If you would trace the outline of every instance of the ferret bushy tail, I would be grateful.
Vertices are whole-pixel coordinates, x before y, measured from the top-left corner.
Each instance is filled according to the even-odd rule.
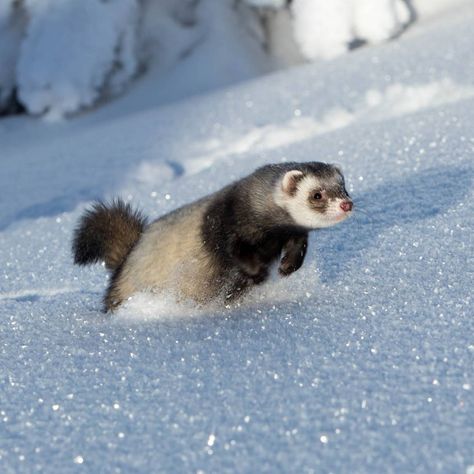
[[[131,206],[118,199],[110,203],[96,202],[90,209],[86,210],[79,222],[74,234],[73,244],[74,264],[85,265],[103,261],[108,269],[114,271],[121,266],[143,232],[146,225],[146,219],[139,211],[133,210]]]

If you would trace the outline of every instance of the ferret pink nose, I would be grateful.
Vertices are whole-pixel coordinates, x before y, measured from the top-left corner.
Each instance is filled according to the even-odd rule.
[[[340,205],[341,209],[345,212],[348,212],[352,210],[353,204],[351,201],[344,201],[340,203]]]

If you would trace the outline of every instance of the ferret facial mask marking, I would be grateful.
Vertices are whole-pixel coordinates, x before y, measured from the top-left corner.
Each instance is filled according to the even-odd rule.
[[[299,170],[291,170],[285,173],[281,180],[277,184],[275,192],[275,201],[288,212],[296,224],[309,229],[314,229],[328,227],[344,220],[352,213],[353,204],[345,188],[343,177],[339,169],[334,166],[332,176],[327,176],[323,179],[313,174],[306,174]]]

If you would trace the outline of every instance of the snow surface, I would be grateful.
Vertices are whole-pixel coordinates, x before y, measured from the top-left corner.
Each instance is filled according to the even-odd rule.
[[[326,63],[302,66],[166,106],[144,101],[146,86],[90,114],[62,123],[46,123],[25,117],[0,121],[2,169],[0,184],[0,472],[249,472],[358,472],[472,473],[474,466],[474,322],[472,306],[473,256],[474,52],[473,8],[467,5],[417,27],[394,42],[363,49]],[[148,294],[137,295],[113,317],[99,313],[100,300],[107,281],[103,267],[80,269],[72,266],[70,250],[71,232],[82,210],[92,199],[121,195],[155,217],[216,189],[266,163],[288,160],[324,160],[341,164],[358,212],[344,224],[312,234],[306,265],[286,280],[277,277],[251,294],[238,308],[199,310]],[[189,73],[195,57],[192,53],[180,67]],[[170,93],[187,91],[184,83]]]

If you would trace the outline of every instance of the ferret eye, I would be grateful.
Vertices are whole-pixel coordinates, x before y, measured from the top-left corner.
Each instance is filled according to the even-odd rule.
[[[319,192],[317,192],[313,194],[313,199],[318,200],[322,199],[322,194]]]

